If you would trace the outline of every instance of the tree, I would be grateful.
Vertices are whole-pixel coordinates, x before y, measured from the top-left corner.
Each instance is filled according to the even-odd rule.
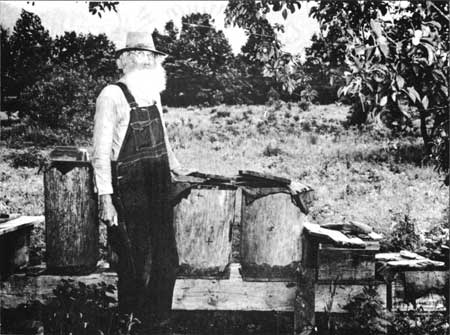
[[[209,14],[194,13],[182,17],[182,27],[179,35],[172,21],[167,22],[163,34],[156,30],[153,34],[156,47],[169,55],[165,61],[165,66],[168,76],[167,87],[162,96],[163,102],[175,105],[211,104],[223,103],[226,99],[225,87],[233,85],[226,79],[234,72],[230,71],[233,59],[231,48],[222,31],[217,31],[213,25],[213,20]],[[224,76],[225,72],[229,75]]]
[[[288,10],[292,13],[301,7],[301,1],[297,0],[262,0],[257,2],[254,0],[247,0],[243,1],[235,0],[229,0],[225,12],[225,21],[227,25],[238,26],[242,28],[250,35],[262,37],[260,38],[254,38],[255,44],[250,48],[257,60],[261,61],[264,65],[263,73],[266,77],[270,77],[280,83],[283,90],[291,94],[301,82],[298,81],[296,73],[292,71],[292,66],[296,64],[296,58],[290,54],[282,51],[282,45],[277,35],[277,32],[284,32],[284,26],[276,24],[272,26],[268,23],[265,15],[271,10],[276,11],[280,11],[285,20],[288,14]]]
[[[339,93],[351,97],[354,101],[354,108],[359,108],[365,118],[373,119],[382,118],[395,120],[400,117],[407,120],[418,118],[427,158],[433,159],[440,170],[448,172],[448,160],[444,160],[448,155],[448,109],[448,66],[449,6],[447,2],[420,1],[407,3],[381,2],[329,3],[322,3],[314,10],[313,14],[325,28],[334,21],[338,21],[342,35],[346,37],[346,61],[350,69],[346,79],[348,84],[343,86]],[[418,110],[417,116],[401,106],[406,101]]]
[[[77,66],[85,65],[86,67],[93,76],[100,76],[113,77],[118,73],[115,64],[115,44],[109,40],[105,34],[94,35],[90,34],[84,35],[73,32],[65,32],[64,35],[56,37],[52,51],[52,59],[55,64],[71,64]]]
[[[22,10],[21,14],[14,27],[10,40],[10,49],[9,58],[11,61],[8,65],[8,71],[10,80],[9,84],[12,85],[8,89],[10,95],[20,95],[26,87],[31,85],[42,77],[50,68],[52,41],[48,31],[42,26],[40,18],[36,15],[28,11]]]
[[[418,109],[421,123],[421,130],[427,155],[435,161],[439,170],[447,173],[446,181],[448,184],[448,140],[448,58],[449,47],[448,42],[449,6],[448,2],[422,0],[411,2],[367,1],[321,1],[317,7],[312,9],[310,14],[320,22],[322,32],[334,27],[340,30],[339,42],[345,44],[345,61],[351,72],[345,74],[346,85],[340,89],[339,94],[350,96],[354,103],[354,108],[360,108],[363,122],[368,117],[373,120],[383,114],[390,116],[400,113],[407,118],[411,118],[404,108],[400,108],[401,101],[405,98]],[[253,0],[241,1],[229,0],[225,13],[227,22],[240,26],[253,33],[258,33],[258,29],[264,30],[260,20],[269,10],[282,11],[283,17],[288,15],[287,9],[294,13],[298,1],[261,0],[257,2]],[[272,72],[280,58],[280,49],[275,35],[274,41],[264,61],[273,66],[268,69]],[[281,76],[281,80],[289,84],[289,76]]]
[[[6,98],[15,94],[14,85],[14,74],[12,70],[14,62],[13,61],[11,46],[11,36],[8,30],[0,26],[1,52],[1,91],[1,105],[3,110],[10,110],[9,102]]]

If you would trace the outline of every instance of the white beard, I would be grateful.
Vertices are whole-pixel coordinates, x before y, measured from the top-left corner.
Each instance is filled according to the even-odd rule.
[[[151,69],[142,69],[130,71],[129,73],[125,74],[121,80],[125,83],[130,90],[132,94],[138,102],[140,101],[142,102],[151,104],[155,101],[159,101],[159,94],[165,89],[166,85],[166,74],[165,70],[160,64]]]

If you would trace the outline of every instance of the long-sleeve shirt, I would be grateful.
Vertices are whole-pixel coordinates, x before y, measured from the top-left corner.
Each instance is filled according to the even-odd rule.
[[[112,194],[113,192],[111,172],[111,161],[117,160],[121,146],[125,136],[129,122],[130,112],[130,107],[120,88],[116,85],[107,85],[101,92],[96,101],[96,111],[94,121],[93,149],[92,162],[96,187],[99,195]],[[164,130],[164,135],[168,153],[169,162],[171,169],[179,168],[179,164],[171,148],[162,115],[162,108],[159,94],[155,94],[154,98],[142,97],[131,91],[136,101],[139,106],[147,106],[152,105],[156,102],[161,118]]]

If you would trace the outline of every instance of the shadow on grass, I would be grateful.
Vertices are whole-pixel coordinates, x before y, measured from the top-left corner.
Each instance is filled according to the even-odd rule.
[[[372,163],[412,164],[418,166],[425,166],[428,162],[422,143],[405,143],[405,144],[401,144],[396,147],[383,148],[373,149],[365,152],[359,150],[352,153],[348,158],[356,162],[366,161]]]

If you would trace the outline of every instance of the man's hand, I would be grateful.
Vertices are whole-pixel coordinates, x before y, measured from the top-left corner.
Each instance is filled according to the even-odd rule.
[[[108,226],[117,226],[118,224],[118,217],[117,212],[113,204],[111,195],[110,194],[106,194],[104,195],[100,195],[99,200],[99,216],[100,220]]]

